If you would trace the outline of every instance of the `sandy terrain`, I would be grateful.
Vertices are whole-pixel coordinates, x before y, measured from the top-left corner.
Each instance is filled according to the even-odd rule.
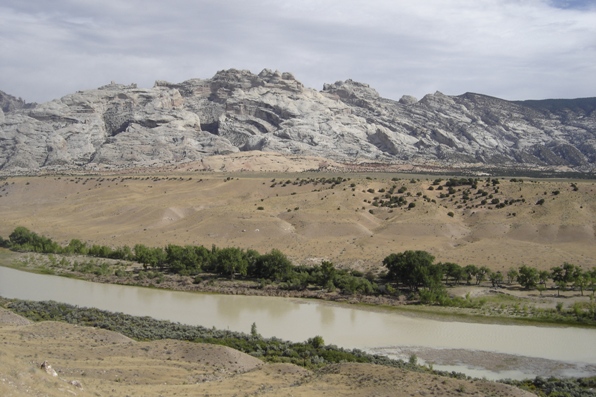
[[[116,333],[99,329],[75,326],[63,323],[45,322],[32,324],[0,308],[0,395],[5,396],[152,396],[168,395],[189,396],[378,396],[412,396],[421,395],[434,396],[467,395],[488,396],[531,396],[531,394],[506,385],[484,381],[466,381],[366,364],[343,364],[331,365],[313,372],[290,364],[266,364],[255,358],[225,347],[167,340],[154,342],[136,342]],[[39,367],[44,361],[48,362],[58,375],[53,377]]]
[[[428,250],[440,261],[451,261],[464,265],[488,266],[494,270],[505,270],[525,264],[544,269],[560,265],[565,261],[586,267],[596,266],[596,198],[594,181],[525,180],[524,184],[503,179],[496,188],[483,182],[477,186],[501,201],[520,200],[503,208],[480,204],[483,197],[473,194],[466,204],[461,197],[467,186],[458,187],[455,196],[439,198],[445,190],[429,190],[435,176],[413,176],[389,173],[364,174],[307,172],[290,172],[320,167],[318,159],[299,160],[276,155],[244,155],[209,158],[210,169],[230,169],[237,172],[199,172],[196,164],[151,174],[131,173],[127,175],[11,177],[0,182],[0,236],[7,237],[19,224],[64,244],[72,238],[112,246],[142,244],[154,246],[177,244],[232,246],[255,249],[262,253],[278,248],[298,263],[318,263],[323,260],[331,260],[337,265],[365,270],[379,267],[383,258],[391,253],[412,249]],[[374,207],[374,198],[383,196],[393,185],[408,188],[403,197],[417,206],[411,209]],[[351,179],[336,185],[312,182],[318,178],[332,178],[338,176]],[[544,205],[535,205],[540,198],[545,200]],[[252,169],[256,171],[245,172],[238,169]]]
[[[424,363],[428,365],[433,365],[436,370],[440,366],[459,366],[464,365],[468,368],[482,371],[486,370],[501,374],[506,374],[513,370],[516,378],[519,372],[522,378],[532,378],[522,373],[531,373],[546,378],[553,377],[560,378],[568,376],[592,376],[596,371],[596,366],[571,363],[539,358],[483,351],[460,349],[436,349],[424,347],[389,347],[373,349],[374,353],[382,354],[406,360],[413,354]]]

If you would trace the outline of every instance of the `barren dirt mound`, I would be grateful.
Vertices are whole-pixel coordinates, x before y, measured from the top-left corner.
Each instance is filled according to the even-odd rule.
[[[346,364],[331,365],[322,370],[319,378],[310,384],[313,391],[320,390],[328,384],[336,385],[337,390],[341,390],[341,395],[348,396],[397,395],[395,396],[424,395],[447,396],[465,394],[486,396],[491,395],[504,395],[512,397],[521,396],[534,396],[534,394],[503,384],[480,380],[472,382],[464,380],[454,379],[373,365],[365,365],[354,363],[344,363]]]
[[[264,364],[261,360],[228,347],[216,345],[195,343],[183,341],[171,340],[159,340],[161,341],[141,342],[124,346],[119,346],[116,350],[110,345],[96,351],[98,355],[110,355],[144,357],[154,360],[178,361],[192,363],[199,367],[211,367],[218,370],[233,373],[242,373],[259,368]]]
[[[33,323],[25,327],[18,328],[15,332],[19,333],[24,338],[29,340],[38,339],[46,339],[49,341],[71,339],[85,339],[93,341],[90,346],[94,347],[106,344],[111,344],[134,343],[132,339],[115,332],[98,328],[73,326],[67,323],[48,321]]]
[[[445,396],[461,394],[523,396],[532,395],[506,385],[482,381],[467,381],[367,364],[336,364],[313,372],[290,364],[265,364],[255,358],[226,347],[168,340],[149,342],[134,342],[129,339],[104,330],[50,322],[16,327],[7,326],[0,328],[0,339],[3,343],[0,352],[0,395],[15,397],[36,395],[53,396],[75,395],[80,396],[111,396],[120,397],[133,395],[154,396],[176,395],[181,396],[213,395],[222,396],[249,395],[272,396],[288,395],[299,396],[360,396],[387,395],[396,396],[429,395]],[[47,373],[39,367],[44,360],[51,365],[57,376]]]
[[[5,326],[19,326],[31,324],[31,321],[25,318],[10,311],[0,307],[0,327]]]

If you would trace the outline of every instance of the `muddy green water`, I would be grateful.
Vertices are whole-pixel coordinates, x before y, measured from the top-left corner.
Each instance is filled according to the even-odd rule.
[[[245,332],[250,332],[251,324],[256,323],[258,332],[267,338],[272,336],[295,341],[302,341],[317,335],[322,336],[326,343],[349,348],[369,349],[382,348],[390,355],[393,347],[416,346],[440,349],[463,349],[511,354],[573,363],[576,369],[570,374],[592,375],[596,365],[596,329],[560,327],[483,324],[453,321],[442,321],[420,317],[406,316],[395,312],[366,310],[366,308],[336,305],[318,301],[265,297],[201,294],[94,283],[53,276],[34,274],[0,267],[0,296],[31,300],[50,300],[134,315],[145,316],[188,324]],[[537,375],[536,371],[526,371],[514,368],[504,368],[501,373],[470,367],[465,362],[446,368],[494,379],[508,377],[519,378]]]

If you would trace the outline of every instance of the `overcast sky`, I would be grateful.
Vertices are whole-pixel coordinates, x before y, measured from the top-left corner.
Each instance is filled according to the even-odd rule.
[[[0,0],[0,90],[30,101],[43,102],[80,90],[99,87],[112,81],[151,88],[155,80],[179,82],[192,78],[210,78],[216,71],[229,68],[246,69],[258,74],[263,68],[291,72],[307,86],[321,90],[324,83],[351,79],[369,84],[385,97],[398,99],[405,94],[419,97],[438,91],[451,95],[476,92],[507,99],[530,99],[596,97],[596,0],[180,0]]]

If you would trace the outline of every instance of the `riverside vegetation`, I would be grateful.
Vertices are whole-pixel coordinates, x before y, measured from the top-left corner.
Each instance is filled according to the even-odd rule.
[[[369,354],[357,349],[350,350],[332,345],[325,345],[323,338],[316,336],[300,343],[285,341],[278,338],[264,338],[258,334],[257,325],[253,323],[249,334],[198,326],[192,326],[154,319],[109,312],[91,308],[83,308],[55,302],[35,302],[13,299],[0,298],[0,306],[8,309],[33,321],[60,321],[75,325],[96,327],[117,332],[139,341],[151,341],[165,339],[170,339],[227,346],[241,351],[270,363],[290,363],[311,369],[324,368],[333,363],[346,363],[350,362],[374,364],[411,371],[474,381],[474,379],[457,372],[436,371],[431,366],[418,365],[416,355],[411,355],[408,361],[392,359],[384,356]],[[552,377],[547,379],[537,378],[520,381],[504,380],[503,382],[531,392],[540,396],[563,396],[578,397],[593,396],[593,389],[596,385],[596,377],[559,379]],[[460,393],[465,393],[465,386],[461,385],[456,391]]]
[[[295,266],[282,251],[274,249],[266,254],[234,247],[181,246],[170,244],[163,248],[137,244],[132,248],[125,246],[114,248],[102,245],[89,245],[74,238],[65,247],[24,227],[16,227],[7,240],[0,236],[0,246],[16,251],[46,254],[41,256],[29,255],[11,264],[18,268],[33,268],[39,272],[92,279],[99,281],[176,288],[169,280],[182,278],[196,290],[214,290],[219,292],[246,293],[257,291],[272,295],[280,291],[292,292],[297,296],[393,305],[405,303],[417,303],[474,310],[472,314],[497,317],[520,318],[528,320],[592,325],[596,325],[596,268],[585,270],[568,262],[552,268],[550,272],[523,265],[504,273],[473,265],[461,266],[455,263],[435,263],[432,255],[425,251],[407,251],[388,255],[383,261],[384,271],[380,273],[356,271],[336,268],[333,263],[326,261],[314,266]],[[559,300],[554,308],[545,308],[506,294],[497,294],[475,298],[468,293],[464,297],[451,295],[448,290],[460,286],[478,286],[489,282],[494,291],[515,285],[527,291],[536,290],[542,295],[545,290],[557,291],[578,290],[582,296],[588,291],[590,300],[576,301],[568,308]],[[226,280],[236,281],[225,290],[209,288]]]
[[[358,349],[345,349],[332,345],[325,345],[323,338],[317,335],[304,342],[290,342],[275,338],[264,338],[259,335],[256,323],[252,325],[250,334],[204,327],[187,325],[145,317],[140,317],[110,312],[92,308],[83,308],[56,302],[34,302],[15,299],[11,300],[0,298],[0,304],[8,309],[33,321],[62,321],[77,325],[97,327],[117,332],[136,340],[145,341],[164,339],[184,340],[199,343],[209,343],[227,346],[270,362],[291,363],[309,368],[318,367],[329,363],[350,362],[369,363],[421,371],[430,371],[430,367],[418,366],[414,357],[408,362],[391,359],[385,356],[368,354]],[[441,374],[465,379],[465,374],[441,372]]]

